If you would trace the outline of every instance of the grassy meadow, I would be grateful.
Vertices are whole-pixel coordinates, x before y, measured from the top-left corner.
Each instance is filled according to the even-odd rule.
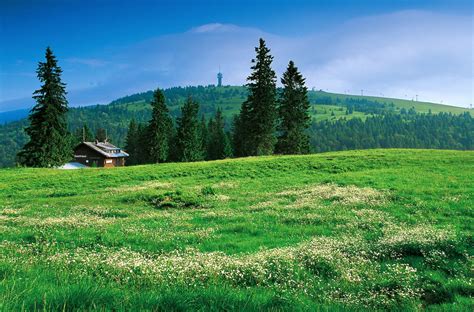
[[[470,311],[473,307],[473,252],[474,152],[456,151],[394,149],[339,152],[302,156],[279,156],[237,159],[208,162],[151,165],[110,169],[92,169],[65,171],[50,169],[0,169],[0,311],[141,310],[281,310],[326,311],[387,310]]]

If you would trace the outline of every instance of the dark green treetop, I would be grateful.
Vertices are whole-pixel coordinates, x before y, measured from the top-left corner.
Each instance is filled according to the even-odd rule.
[[[101,127],[97,128],[95,138],[95,139],[100,142],[104,142],[108,140],[108,137],[107,130]]]
[[[203,155],[203,159],[208,159],[207,151],[207,147],[209,142],[209,131],[210,129],[207,123],[206,124],[206,119],[204,115],[205,114],[202,114],[200,124],[200,131],[201,143]],[[210,121],[212,120],[211,118]]]
[[[290,61],[288,67],[281,80],[283,88],[279,102],[279,110],[280,122],[278,127],[279,135],[276,149],[277,153],[288,154],[302,154],[309,153],[310,148],[309,137],[307,130],[309,128],[311,119],[309,112],[310,105],[307,94],[307,89],[305,85],[305,80],[292,60]]]
[[[232,156],[232,150],[229,138],[224,129],[225,127],[225,122],[222,111],[219,107],[215,114],[214,118],[210,118],[208,129],[208,142],[207,149],[208,159],[212,160],[219,159],[223,159]]]
[[[125,148],[124,146],[125,151],[129,154],[129,156],[126,161],[127,166],[128,165],[134,165],[139,164],[139,160],[138,162],[139,156],[139,151],[138,144],[140,140],[140,135],[138,131],[138,125],[135,119],[134,118],[130,121],[125,142]]]
[[[198,119],[199,104],[190,97],[187,100],[181,109],[181,116],[177,120],[177,135],[176,139],[177,149],[177,155],[178,161],[197,161],[203,159],[203,151],[199,118]]]
[[[81,128],[77,128],[75,132],[74,131],[74,136],[75,144],[78,144],[85,141],[85,142],[89,142],[94,140],[94,136],[92,132],[86,123],[85,122]]]
[[[256,58],[252,60],[252,72],[247,79],[248,96],[246,101],[242,105],[239,117],[235,125],[240,128],[236,131],[241,136],[240,141],[242,146],[236,151],[238,156],[263,155],[269,155],[273,153],[276,140],[275,135],[275,130],[277,114],[276,107],[276,76],[271,66],[274,57],[270,55],[270,50],[266,45],[264,40],[260,38],[259,45],[256,49]]]
[[[149,161],[153,163],[165,162],[169,159],[170,141],[173,123],[165,102],[165,97],[163,93],[159,88],[154,93],[153,99],[151,103],[152,109],[152,116],[147,129],[147,141]]]

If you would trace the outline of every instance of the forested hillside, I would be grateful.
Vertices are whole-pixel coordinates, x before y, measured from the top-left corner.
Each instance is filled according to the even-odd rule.
[[[310,111],[312,119],[310,130],[312,152],[362,148],[391,147],[473,149],[474,125],[472,117],[466,109],[451,106],[394,99],[334,94],[321,91],[309,91],[308,95],[311,105]],[[107,105],[100,105],[76,108],[71,108],[68,114],[68,124],[72,134],[86,125],[94,132],[100,129],[106,129],[109,138],[120,147],[124,145],[129,123],[133,118],[139,123],[144,123],[150,119],[151,108],[149,104],[153,95],[153,91],[149,91],[120,98]],[[214,115],[217,108],[221,108],[226,119],[226,129],[231,130],[231,117],[239,112],[240,106],[247,96],[246,87],[232,86],[217,87],[211,86],[199,86],[195,87],[177,87],[164,90],[166,101],[172,117],[176,118],[180,113],[180,107],[189,95],[200,104],[200,114],[208,118]],[[27,119],[0,125],[0,167],[6,167],[15,165],[15,155],[28,139],[22,129],[27,125]]]

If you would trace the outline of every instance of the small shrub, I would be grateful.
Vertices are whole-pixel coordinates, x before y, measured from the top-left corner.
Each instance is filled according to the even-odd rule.
[[[46,196],[51,198],[62,197],[70,197],[75,196],[78,194],[75,192],[70,192],[66,191],[62,192],[63,191],[57,191],[59,192],[54,192],[50,194],[49,194]]]
[[[178,208],[199,208],[203,207],[202,201],[195,195],[189,194],[185,194],[178,190],[173,192],[167,192],[163,194],[156,197],[150,199],[150,203],[155,206],[155,208],[161,209]]]
[[[214,189],[210,186],[206,186],[201,189],[201,194],[205,196],[211,196],[216,195],[216,193]]]

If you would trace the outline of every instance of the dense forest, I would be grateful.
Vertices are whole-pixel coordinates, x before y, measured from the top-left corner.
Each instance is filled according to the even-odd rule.
[[[474,121],[470,114],[438,113],[418,112],[416,102],[411,109],[400,108],[395,101],[384,101],[354,96],[336,95],[320,91],[307,91],[311,106],[310,111],[312,119],[309,131],[311,152],[317,152],[365,148],[388,147],[439,148],[470,150],[474,149]],[[149,104],[153,96],[153,90],[117,99],[109,104],[75,108],[70,108],[68,115],[68,124],[71,132],[75,133],[85,125],[94,133],[101,129],[106,129],[108,137],[117,145],[124,146],[130,120],[135,119],[137,123],[145,123],[151,117],[151,108]],[[246,99],[247,91],[245,87],[225,86],[220,88],[212,86],[199,86],[197,87],[177,87],[164,90],[167,105],[174,120],[180,115],[180,107],[190,94],[200,105],[199,115],[208,119],[215,114],[218,108],[222,109],[225,121],[225,127],[227,131],[231,130],[233,116],[238,113],[240,104]],[[0,125],[0,167],[15,166],[15,155],[27,141],[27,137],[23,130],[29,124],[25,118],[21,120]]]
[[[364,120],[356,118],[350,120],[342,119],[333,122],[329,121],[313,122],[310,128],[311,147],[313,152],[320,152],[344,150],[378,148],[419,148],[442,149],[474,150],[474,121],[471,115],[467,112],[460,115],[454,115],[450,113],[428,114],[417,114],[412,111],[400,114],[386,113],[380,115],[369,117]]]

